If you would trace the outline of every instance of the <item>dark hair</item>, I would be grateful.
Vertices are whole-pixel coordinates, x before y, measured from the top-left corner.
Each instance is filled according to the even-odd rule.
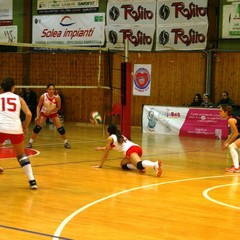
[[[1,83],[1,89],[5,92],[11,91],[11,90],[14,85],[14,80],[10,77],[6,77],[8,78],[4,78]]]
[[[223,104],[219,106],[219,107],[223,109],[223,111],[228,113],[228,117],[229,116],[233,114],[233,109],[231,105],[227,104]]]
[[[110,124],[107,129],[107,130],[110,135],[115,134],[117,137],[118,144],[119,143],[121,144],[125,141],[123,136],[120,130],[117,129],[117,126]]]
[[[47,89],[51,86],[53,86],[55,89],[55,85],[51,83],[48,83],[47,85]]]
[[[193,102],[195,101],[195,97],[198,97],[199,101],[202,101],[202,97],[200,93],[197,93],[194,95]]]
[[[229,95],[228,91],[223,91],[222,93],[226,94],[228,97]]]

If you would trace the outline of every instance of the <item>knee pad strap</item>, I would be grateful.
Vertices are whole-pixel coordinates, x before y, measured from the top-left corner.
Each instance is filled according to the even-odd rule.
[[[57,129],[60,135],[64,135],[65,134],[65,130],[63,126]]]
[[[123,166],[122,164],[122,169],[125,170],[130,170],[127,165],[128,164],[124,164]]]
[[[143,170],[144,168],[142,164],[142,161],[139,161],[137,164],[137,169],[139,170]]]
[[[25,155],[27,154],[22,154],[18,156],[17,157],[18,161],[22,168],[23,167],[26,165],[30,164],[30,162],[27,156]]]
[[[36,125],[33,130],[33,132],[37,134],[41,131],[42,127],[38,125]]]

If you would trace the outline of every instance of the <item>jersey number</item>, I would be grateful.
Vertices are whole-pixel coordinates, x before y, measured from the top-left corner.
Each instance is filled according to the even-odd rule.
[[[14,98],[1,98],[2,111],[6,111],[6,110],[11,112],[15,112],[16,110],[16,101],[15,103],[16,99]]]

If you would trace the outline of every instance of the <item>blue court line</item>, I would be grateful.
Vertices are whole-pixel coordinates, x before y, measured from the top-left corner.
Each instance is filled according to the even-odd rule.
[[[22,232],[29,233],[37,235],[39,235],[47,237],[55,238],[57,237],[58,239],[65,240],[73,240],[73,239],[62,237],[60,237],[48,234],[37,232],[24,229],[12,227],[3,225],[0,225],[1,228],[4,228],[18,231]]]

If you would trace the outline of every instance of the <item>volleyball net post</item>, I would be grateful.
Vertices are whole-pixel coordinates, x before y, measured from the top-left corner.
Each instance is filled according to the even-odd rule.
[[[132,67],[130,62],[128,62],[128,40],[124,40],[124,62],[121,63],[121,102],[122,106],[121,125],[121,130],[124,136],[125,136],[129,139],[131,139],[131,88],[131,69]]]

